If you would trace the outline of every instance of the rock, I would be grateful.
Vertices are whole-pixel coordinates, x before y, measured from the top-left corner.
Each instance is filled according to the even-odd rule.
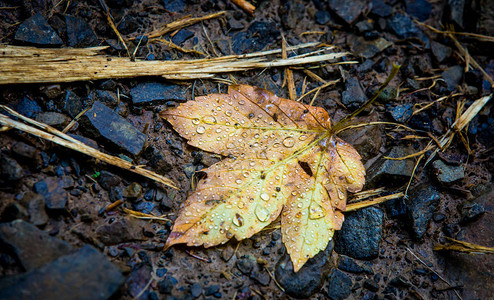
[[[362,34],[370,31],[374,29],[373,23],[369,20],[364,20],[355,24],[356,29],[357,27],[358,32]]]
[[[421,22],[426,21],[429,17],[431,13],[432,9],[432,4],[431,4],[426,0],[406,0],[406,8],[407,14],[416,18]]]
[[[385,182],[389,185],[397,186],[406,182],[411,176],[414,166],[414,162],[411,160],[387,160],[383,158],[376,161],[367,171],[367,185],[374,186],[381,184]],[[400,146],[395,146],[385,155],[388,157],[395,157],[393,158],[403,157],[413,153],[413,150],[408,147]]]
[[[361,37],[355,37],[349,36],[348,43],[354,53],[361,57],[366,58],[372,58],[377,54],[381,52],[392,45],[392,43],[381,37],[377,39],[371,40],[373,41],[368,41]]]
[[[377,292],[379,290],[379,286],[374,280],[370,279],[366,279],[364,282],[364,287],[373,292]]]
[[[317,24],[321,25],[325,25],[331,21],[332,20],[331,17],[330,13],[324,10],[318,10],[315,14],[315,19]]]
[[[42,196],[44,201],[47,208],[53,210],[61,210],[65,209],[68,197],[67,191],[64,190],[63,183],[61,179],[52,177],[49,177],[34,184],[34,191]]]
[[[407,208],[405,202],[403,198],[400,198],[391,200],[385,202],[386,210],[387,213],[389,217],[397,218],[406,215],[407,211]]]
[[[90,93],[89,97],[92,101],[91,102],[99,101],[106,106],[107,106],[113,109],[117,106],[118,102],[116,93],[112,92],[113,91],[101,90],[94,90]]]
[[[344,273],[336,269],[335,269],[331,275],[329,279],[328,290],[328,295],[329,299],[335,300],[339,300],[346,299],[350,295],[353,284],[351,278]]]
[[[104,170],[103,170],[99,172],[101,173],[100,174],[97,179],[102,188],[108,191],[113,187],[119,185],[121,182],[121,178],[115,175],[114,174]]]
[[[329,0],[329,6],[331,10],[348,24],[353,24],[357,19],[360,15],[365,6],[362,2],[358,1],[352,1],[348,2],[336,0]]]
[[[44,46],[61,46],[63,43],[62,39],[58,36],[54,29],[50,26],[44,18],[41,13],[38,13],[26,20],[20,25],[16,32],[14,39],[18,42],[31,45]]]
[[[63,106],[64,111],[68,113],[72,118],[74,118],[87,107],[87,105],[86,101],[84,101],[77,95],[73,92],[69,90],[68,89],[65,96],[64,107]]]
[[[182,166],[184,172],[186,176],[186,177],[190,179],[195,172],[196,170],[196,166],[192,164],[186,164]]]
[[[252,272],[256,263],[256,261],[255,257],[251,256],[244,256],[242,257],[236,261],[236,266],[243,274],[248,275]]]
[[[234,53],[238,54],[242,54],[254,52],[259,51],[263,49],[268,45],[278,40],[280,36],[280,32],[277,28],[276,23],[272,22],[268,22],[254,21],[245,32],[238,32],[232,36],[232,49]]]
[[[164,6],[165,9],[171,12],[183,12],[185,9],[187,5],[186,1],[184,0],[163,0],[162,2]]]
[[[211,285],[205,288],[205,293],[204,291],[205,296],[210,296],[215,294],[219,292],[219,286],[217,285]]]
[[[377,257],[379,253],[380,242],[383,231],[384,212],[380,209],[375,207],[368,207],[349,214],[345,215],[345,222],[344,222],[341,230],[337,232],[335,250],[337,253],[346,255],[358,259],[373,259]]]
[[[174,44],[179,45],[186,41],[195,35],[194,32],[187,30],[183,29],[179,31],[178,31],[171,39]]]
[[[413,111],[413,105],[408,103],[404,103],[406,104],[401,104],[394,106],[388,106],[388,110],[389,114],[395,122],[405,123],[412,117]]]
[[[49,236],[46,232],[42,231],[33,225],[21,220],[16,220],[11,223],[0,223],[0,240],[16,257],[26,271],[30,271],[40,267],[62,256],[72,253],[74,249],[66,242]]]
[[[485,211],[485,210],[484,206],[480,203],[467,203],[461,207],[461,222],[464,224],[470,223],[475,221],[479,219],[484,215]]]
[[[47,214],[45,210],[45,203],[42,196],[38,194],[31,192],[27,192],[21,200],[21,204],[26,208],[29,214],[30,218],[30,223],[37,226],[42,226],[47,223],[49,219]]]
[[[42,111],[41,107],[38,105],[36,101],[29,98],[25,96],[20,100],[15,109],[17,112],[29,118],[33,118],[39,113]]]
[[[367,126],[358,129],[360,130],[348,130],[341,133],[340,137],[353,146],[358,152],[361,156],[364,162],[378,154],[383,142],[382,135],[382,128],[379,126]]]
[[[132,101],[134,105],[153,105],[172,100],[181,102],[186,101],[186,95],[185,88],[177,85],[172,84],[168,84],[156,82],[144,82],[146,83],[141,83],[136,86],[132,88],[130,93],[132,97]]]
[[[425,42],[428,42],[428,38],[424,34],[417,26],[410,17],[399,13],[397,13],[387,20],[387,24],[392,31],[400,38],[410,38],[414,37],[420,39]]]
[[[371,13],[379,17],[385,18],[392,14],[392,8],[390,5],[386,4],[384,0],[372,0],[371,3],[372,8],[371,9]]]
[[[144,145],[146,139],[146,135],[139,131],[128,121],[120,116],[112,110],[98,101],[80,118],[80,122],[86,131],[94,137],[100,139],[102,139],[115,146],[127,151],[132,154],[137,155],[140,153]]]
[[[99,147],[97,142],[89,138],[84,137],[79,135],[73,134],[68,134],[68,135],[77,140],[93,148],[98,149]]]
[[[23,169],[18,163],[15,159],[11,158],[4,154],[0,152],[0,178],[4,180],[9,182],[13,181],[17,181],[23,178],[24,176],[24,171]]]
[[[448,91],[452,91],[458,88],[459,84],[460,84],[463,77],[463,67],[456,65],[445,70],[441,75],[441,76],[444,80],[446,83]]]
[[[356,274],[364,273],[366,270],[361,266],[353,259],[344,255],[340,255],[339,258],[337,268],[343,271],[344,271]]]
[[[70,119],[65,115],[60,113],[54,112],[40,112],[42,113],[37,114],[35,118],[36,121],[46,124],[53,127],[62,128],[69,124],[70,123]]]
[[[10,202],[3,207],[1,212],[0,219],[3,222],[10,222],[19,219],[26,220],[30,217],[29,216],[27,211],[23,206],[16,202]]]
[[[67,30],[68,46],[70,47],[79,48],[97,46],[99,43],[98,39],[96,35],[90,26],[83,20],[79,18],[67,15],[65,15],[66,26]]]
[[[432,165],[434,174],[439,182],[443,184],[451,184],[465,177],[464,170],[462,166],[452,166],[445,163],[441,160],[435,160]]]
[[[411,190],[412,191],[406,201],[407,208],[408,224],[414,238],[419,239],[423,237],[426,231],[432,217],[439,203],[440,195],[434,187],[426,184],[422,184]]]
[[[4,284],[0,283],[1,288],[2,299],[62,299],[67,298],[69,294],[71,299],[86,300],[95,299],[107,299],[116,291],[123,282],[124,278],[116,266],[109,262],[106,257],[94,248],[88,245],[84,245],[81,249],[74,253],[60,257],[51,263],[40,268],[9,279],[9,284]]]
[[[464,29],[464,11],[466,3],[466,0],[448,0],[447,3],[447,8],[450,8],[445,10],[446,12],[446,18],[454,22],[459,26]]]
[[[360,82],[356,77],[353,77],[348,79],[345,83],[345,90],[342,94],[342,102],[347,108],[352,109],[358,108],[361,105],[367,101],[367,98]]]
[[[437,61],[437,62],[442,63],[446,58],[450,57],[452,53],[452,49],[451,48],[444,45],[435,41],[431,41],[431,49],[434,56]]]
[[[134,299],[147,299],[150,292],[146,287],[151,278],[153,269],[149,263],[141,263],[135,267],[127,278],[125,284],[128,292],[130,296]]]
[[[329,259],[335,243],[331,240],[325,250],[320,252],[315,256],[307,261],[301,269],[295,274],[293,270],[293,265],[288,254],[286,252],[278,262],[275,269],[275,277],[279,284],[284,288],[287,295],[296,298],[309,298],[320,290],[330,269],[330,263]]]
[[[202,293],[202,286],[198,283],[193,283],[190,288],[191,295],[195,298],[198,298]]]
[[[123,196],[127,198],[138,198],[142,193],[142,186],[135,182],[133,182],[126,187],[123,192]]]
[[[278,14],[280,17],[283,28],[290,30],[296,28],[299,23],[304,17],[305,10],[305,6],[299,1],[295,1],[283,1],[279,7]]]
[[[106,224],[101,226],[96,229],[96,235],[99,240],[104,244],[108,246],[119,244],[125,242],[129,242],[135,240],[139,240],[143,238],[141,234],[142,230],[141,226],[135,220],[129,219],[122,219],[114,222],[110,224]]]

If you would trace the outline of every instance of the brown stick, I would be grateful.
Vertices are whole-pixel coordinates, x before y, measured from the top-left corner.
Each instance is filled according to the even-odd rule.
[[[78,49],[63,48],[59,49],[41,49],[30,47],[0,46],[0,84],[39,83],[65,82],[146,76],[161,76],[168,79],[177,79],[184,80],[214,77],[217,74],[249,70],[259,68],[267,68],[300,65],[332,60],[345,56],[348,53],[333,53],[296,56],[285,59],[278,59],[270,60],[266,55],[281,53],[280,49],[241,55],[234,55],[208,59],[165,61],[152,61],[138,60],[132,61],[128,58],[106,56],[97,54],[106,47]],[[314,46],[315,42],[290,48],[295,49]]]
[[[256,7],[250,3],[244,0],[231,0],[232,2],[238,6],[247,13],[251,15],[253,15],[254,11],[255,11]]]

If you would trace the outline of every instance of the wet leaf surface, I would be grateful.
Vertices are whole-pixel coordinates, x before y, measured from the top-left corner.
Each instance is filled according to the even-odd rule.
[[[164,112],[160,115],[169,121],[181,136],[187,139],[190,145],[225,156],[226,158],[204,170],[207,176],[200,181],[196,189],[184,203],[167,242],[167,246],[182,243],[192,246],[209,247],[224,243],[234,237],[238,240],[246,239],[263,229],[281,215],[281,227],[284,243],[294,265],[295,272],[299,270],[307,260],[326,248],[335,231],[341,228],[348,191],[352,192],[359,191],[364,184],[365,170],[360,160],[360,156],[352,146],[332,134],[329,115],[324,109],[281,98],[265,90],[245,85],[234,85],[229,88],[228,94],[213,94],[198,98]]]

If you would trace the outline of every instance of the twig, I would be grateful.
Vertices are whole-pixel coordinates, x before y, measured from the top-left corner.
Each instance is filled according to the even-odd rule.
[[[117,36],[119,40],[122,44],[124,47],[126,51],[128,56],[130,57],[130,53],[128,48],[123,38],[119,32],[113,21],[113,19],[111,15],[108,7],[105,1],[103,0],[99,0],[99,2],[102,7],[106,18],[110,26]]]
[[[155,43],[157,42],[165,44],[169,47],[173,49],[178,50],[185,53],[196,54],[196,55],[205,56],[205,54],[199,51],[191,49],[186,49],[179,46],[170,41],[163,38],[154,38],[149,40],[150,43]]]
[[[349,203],[346,207],[345,212],[353,211],[385,202],[389,200],[401,198],[404,196],[404,192],[400,192],[395,194],[379,197],[374,199],[350,204]]]
[[[0,124],[9,126],[34,135],[38,137],[46,139],[60,145],[98,159],[109,164],[122,168],[158,182],[167,186],[178,189],[173,181],[152,171],[148,170],[117,157],[104,153],[89,146],[52,127],[28,118],[20,114],[6,106],[0,104],[0,108],[34,126],[27,125],[27,124],[14,120],[3,114],[0,114]],[[33,127],[35,126],[41,128],[40,129]]]
[[[296,100],[296,94],[295,85],[294,81],[293,74],[289,67],[285,67],[285,78],[288,85],[289,98],[292,100]],[[282,36],[282,59],[286,59],[288,58],[287,53],[287,44],[285,39],[283,35]]]
[[[256,7],[250,3],[244,0],[231,0],[232,2],[238,6],[247,13],[251,15],[253,15],[254,11],[255,11]]]

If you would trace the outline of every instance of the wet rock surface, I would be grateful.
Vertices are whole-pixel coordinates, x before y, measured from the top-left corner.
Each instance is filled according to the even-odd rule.
[[[177,85],[160,83],[156,82],[148,82],[139,84],[131,90],[132,101],[134,105],[146,105],[157,104],[172,100],[181,102],[186,100],[185,95],[185,90],[181,86]]]
[[[367,184],[371,186],[387,182],[392,185],[399,185],[404,183],[411,175],[413,170],[414,164],[411,160],[380,160],[373,164],[368,170]],[[397,158],[404,157],[412,153],[413,150],[408,147],[398,146],[392,148],[386,156],[388,157]]]
[[[414,238],[418,239],[422,238],[425,234],[430,221],[433,215],[436,210],[440,200],[440,195],[434,187],[426,184],[422,184],[414,188],[406,201],[409,226]]]
[[[445,163],[441,160],[435,160],[432,165],[434,174],[439,182],[443,184],[451,184],[455,182],[464,178],[465,177],[464,170],[463,166],[455,166],[449,165]]]
[[[55,30],[50,26],[41,13],[38,13],[33,16],[22,23],[17,30],[15,36],[15,40],[18,42],[30,45],[47,46],[59,46],[63,44],[62,40],[57,34]]]
[[[381,209],[373,207],[365,208],[353,213],[348,214],[341,230],[337,233],[335,241],[335,250],[337,253],[346,255],[358,259],[372,259],[377,257],[379,253],[379,249],[383,232],[383,222],[384,214]]]
[[[50,177],[35,183],[34,187],[34,191],[42,196],[44,201],[47,208],[53,210],[62,210],[65,208],[68,198],[68,192],[64,188],[64,184],[62,179]]]
[[[352,280],[349,276],[342,272],[338,270],[334,270],[329,278],[328,283],[328,291],[327,295],[329,299],[336,300],[341,300],[346,299],[350,295],[353,284]]]

